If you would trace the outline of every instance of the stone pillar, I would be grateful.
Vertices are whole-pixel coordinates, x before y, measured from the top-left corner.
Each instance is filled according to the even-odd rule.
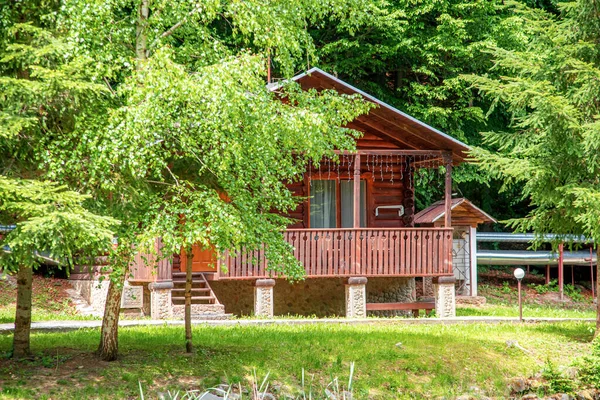
[[[273,296],[275,283],[275,279],[259,279],[255,282],[254,293],[254,312],[255,316],[266,317],[273,317],[274,313],[274,301]]]
[[[363,318],[367,316],[366,311],[366,289],[367,277],[350,277],[345,286],[346,308],[346,318]]]
[[[153,282],[148,285],[150,292],[150,314],[152,319],[169,319],[173,318],[173,306],[171,296],[171,291],[174,286],[172,281],[161,281],[159,282]]]
[[[455,287],[455,282],[456,280],[454,276],[444,276],[440,277],[434,277],[433,281],[435,304],[436,316],[440,318],[448,318],[456,316]]]

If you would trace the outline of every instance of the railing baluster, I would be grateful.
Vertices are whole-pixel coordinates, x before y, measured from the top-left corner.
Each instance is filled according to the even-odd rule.
[[[349,229],[288,230],[284,234],[284,239],[294,247],[294,256],[303,264],[307,276],[423,276],[448,275],[452,273],[451,251],[452,230],[444,228],[359,228]],[[239,279],[260,278],[268,275],[268,268],[264,248],[249,252],[243,249],[234,254],[225,253],[223,260],[228,269],[227,274],[222,274],[222,278]],[[143,263],[139,254],[132,267],[134,278],[147,278],[148,270],[140,268]],[[159,262],[158,275],[167,266]],[[139,270],[133,269],[137,266]]]

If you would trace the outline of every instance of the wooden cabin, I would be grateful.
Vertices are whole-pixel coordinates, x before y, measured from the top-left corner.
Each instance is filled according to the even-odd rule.
[[[289,188],[294,194],[307,198],[289,215],[295,220],[282,235],[295,248],[294,253],[304,266],[307,278],[348,277],[440,277],[453,275],[452,266],[451,188],[453,167],[463,162],[469,149],[465,144],[317,68],[292,78],[304,89],[332,89],[345,94],[359,94],[378,106],[350,123],[348,127],[363,132],[363,136],[357,140],[357,152],[340,154],[340,163],[324,159],[317,165],[311,165],[300,181],[290,184]],[[260,252],[217,255],[210,251],[195,249],[192,268],[194,272],[203,274],[207,281],[240,280],[253,280],[271,278],[267,263]],[[418,168],[445,168],[444,222],[431,227],[415,228],[414,173]],[[151,275],[139,264],[133,269],[131,282],[169,281],[184,271],[186,258],[182,256],[168,268],[161,267],[156,274]],[[259,261],[257,265],[251,264],[255,256]]]

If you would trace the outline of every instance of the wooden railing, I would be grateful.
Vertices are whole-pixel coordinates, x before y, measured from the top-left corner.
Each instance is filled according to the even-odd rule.
[[[295,257],[304,265],[307,277],[364,276],[403,276],[410,277],[452,275],[452,228],[383,228],[377,229],[361,228],[357,229],[297,229],[289,230],[284,233],[285,238],[294,248]],[[220,279],[249,279],[269,276],[265,259],[262,251],[256,251],[224,256],[221,262],[226,272],[221,272]]]
[[[162,242],[160,238],[157,238],[155,242],[155,253],[137,253],[131,266],[129,280],[131,282],[152,282],[168,280],[172,280],[172,261],[168,258],[159,257],[162,246]]]

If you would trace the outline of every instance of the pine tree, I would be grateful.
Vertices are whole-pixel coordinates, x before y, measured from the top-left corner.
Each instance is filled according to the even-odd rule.
[[[512,3],[513,15],[510,23],[526,34],[519,36],[519,45],[512,49],[495,46],[489,49],[495,63],[494,70],[502,77],[494,79],[484,75],[466,77],[483,93],[491,99],[493,107],[503,107],[511,116],[511,123],[507,130],[483,133],[484,142],[494,150],[477,149],[474,154],[481,165],[492,175],[504,179],[506,189],[515,184],[522,185],[522,196],[530,200],[533,210],[524,218],[511,220],[510,225],[519,231],[533,231],[540,234],[554,232],[564,236],[568,234],[583,234],[600,243],[600,126],[598,119],[600,112],[600,28],[600,8],[595,0],[579,0],[560,4],[558,15],[528,8],[519,3]],[[600,329],[600,307],[597,325]]]

